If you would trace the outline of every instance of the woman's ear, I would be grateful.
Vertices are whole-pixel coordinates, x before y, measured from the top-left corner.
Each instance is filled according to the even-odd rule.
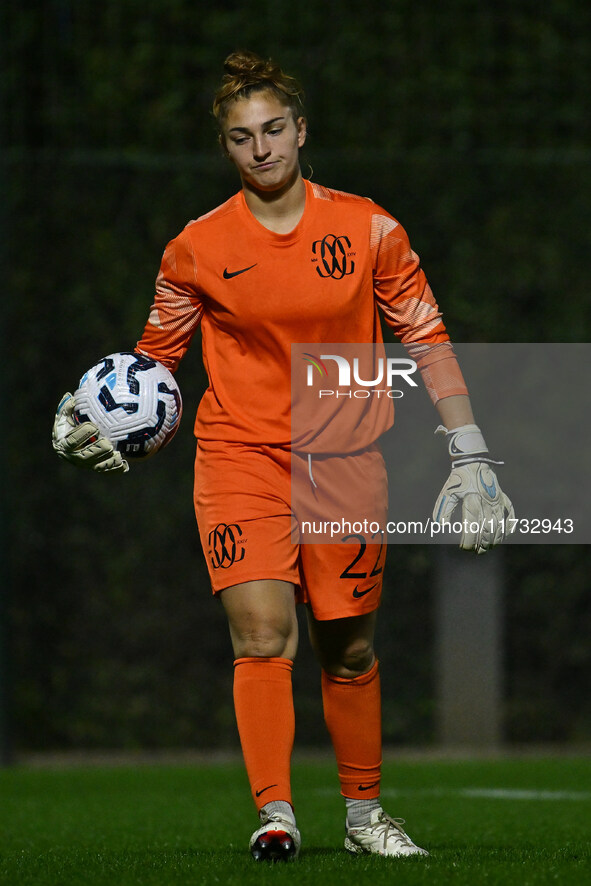
[[[305,117],[299,117],[296,122],[296,126],[298,134],[298,147],[302,148],[306,140],[307,132],[307,122]]]

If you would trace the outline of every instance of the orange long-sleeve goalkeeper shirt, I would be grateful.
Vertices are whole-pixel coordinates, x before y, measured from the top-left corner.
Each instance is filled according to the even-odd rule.
[[[197,410],[195,433],[199,439],[275,445],[291,445],[291,344],[299,342],[382,342],[378,307],[400,341],[417,349],[417,359],[432,399],[467,393],[450,344],[435,349],[432,345],[449,342],[438,306],[403,227],[389,213],[368,199],[339,192],[306,181],[306,202],[303,216],[294,230],[284,235],[271,232],[257,221],[248,208],[242,191],[208,214],[192,222],[166,247],[157,279],[155,300],[137,349],[175,371],[201,323],[203,358],[210,383]]]

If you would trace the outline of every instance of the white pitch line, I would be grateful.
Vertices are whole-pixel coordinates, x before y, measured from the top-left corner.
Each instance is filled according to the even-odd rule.
[[[547,790],[505,789],[492,789],[466,788],[459,791],[460,795],[471,797],[478,797],[497,799],[534,800],[587,800],[591,799],[591,792],[581,791]]]
[[[577,801],[586,801],[591,800],[591,791],[540,790],[532,789],[486,788],[473,788],[445,789],[422,789],[405,791],[386,789],[381,793],[386,796],[399,796],[405,793],[428,796],[455,796],[479,799],[520,800],[533,800],[558,801],[562,800]]]
[[[524,800],[545,801],[591,801],[591,791],[540,790],[532,789],[480,788],[456,788],[442,789],[438,788],[426,789],[407,789],[403,790],[388,788],[381,790],[381,797],[399,798],[404,797],[462,797],[474,799]],[[330,795],[334,793],[334,788],[315,788],[314,793],[318,795]]]

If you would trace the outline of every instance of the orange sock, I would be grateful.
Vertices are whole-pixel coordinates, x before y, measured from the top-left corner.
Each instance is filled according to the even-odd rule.
[[[292,663],[289,659],[277,658],[252,657],[237,659],[234,663],[234,702],[237,722],[245,764],[254,802],[258,810],[271,801],[281,800],[292,803],[290,769],[295,727],[292,686]]]
[[[360,799],[373,799],[379,797],[382,758],[381,737],[381,701],[378,663],[377,660],[370,671],[354,679],[345,679],[322,672],[322,691],[325,719],[335,752],[342,795],[347,798]]]

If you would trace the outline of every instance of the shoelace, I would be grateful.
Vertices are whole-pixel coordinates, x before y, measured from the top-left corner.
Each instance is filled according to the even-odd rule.
[[[370,829],[378,833],[381,828],[383,828],[383,843],[384,851],[386,850],[389,837],[392,836],[401,844],[407,846],[412,845],[412,842],[401,826],[405,823],[405,819],[394,819],[386,813],[382,812],[377,822]]]
[[[272,823],[284,825],[288,824],[292,827],[296,827],[295,821],[292,821],[280,812],[276,811],[268,813],[263,813],[263,816],[260,818],[261,826],[265,826]]]

